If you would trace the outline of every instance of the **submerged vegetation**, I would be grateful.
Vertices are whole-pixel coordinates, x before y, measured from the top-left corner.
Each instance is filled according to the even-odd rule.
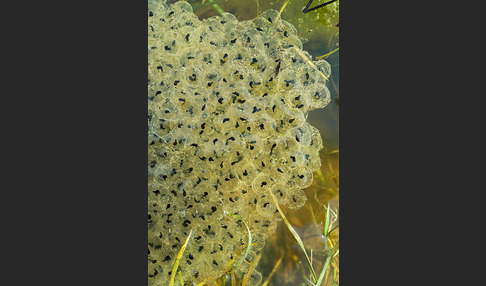
[[[308,200],[303,207],[297,210],[288,211],[293,207],[283,206],[271,191],[271,200],[275,205],[281,220],[274,235],[266,239],[265,246],[258,254],[250,250],[261,243],[252,236],[250,227],[252,223],[248,217],[244,219],[236,213],[223,212],[222,218],[237,224],[246,232],[244,247],[226,266],[224,274],[193,285],[202,286],[249,286],[253,269],[257,269],[261,275],[261,285],[288,285],[339,286],[339,143],[335,134],[326,133],[326,123],[318,123],[323,117],[309,117],[309,121],[314,120],[317,127],[322,126],[321,133],[325,148],[320,151],[321,167],[315,174],[313,182],[305,191]],[[339,78],[339,1],[333,1],[328,5],[311,10],[317,4],[307,0],[277,0],[273,1],[261,0],[238,1],[230,0],[188,0],[194,10],[195,14],[201,18],[205,18],[215,15],[222,15],[225,11],[233,13],[239,20],[252,19],[269,9],[274,9],[280,12],[282,19],[294,24],[301,39],[305,39],[306,50],[316,59],[325,59],[330,63],[332,71],[328,85],[333,103],[319,112],[323,114],[331,109],[333,128],[338,128]],[[181,237],[177,255],[173,261],[169,286],[185,285],[179,265],[187,246],[196,239],[191,224],[187,237]],[[289,64],[278,59],[273,73],[274,77]],[[249,270],[243,273],[234,270],[242,265]],[[309,10],[305,13],[301,10],[307,6]],[[171,3],[178,1],[167,1]]]
[[[262,286],[280,285],[339,286],[339,280],[339,158],[339,150],[334,150],[327,152],[320,152],[323,163],[313,183],[306,191],[309,200],[302,209],[291,212],[278,208],[284,222],[278,228],[276,233],[268,239],[262,252],[250,264],[250,268],[256,263],[263,274]],[[196,285],[198,286],[247,286],[248,274],[239,278],[229,267],[226,274],[217,279]],[[185,285],[182,283],[174,285]]]

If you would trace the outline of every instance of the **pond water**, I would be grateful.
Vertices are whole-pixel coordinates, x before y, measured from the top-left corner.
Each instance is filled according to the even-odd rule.
[[[309,113],[309,122],[314,126],[319,129],[326,147],[330,150],[338,149],[339,143],[339,50],[335,51],[339,46],[339,28],[331,25],[326,25],[321,22],[322,16],[316,13],[322,11],[318,9],[305,14],[300,10],[308,4],[309,0],[295,0],[291,1],[277,0],[249,0],[245,1],[237,0],[214,0],[213,4],[209,0],[189,1],[194,9],[194,13],[201,19],[207,18],[212,16],[219,15],[218,10],[212,5],[216,4],[224,11],[234,14],[240,20],[244,20],[253,19],[263,11],[270,9],[274,9],[279,11],[284,7],[281,13],[281,17],[295,26],[302,38],[308,40],[304,44],[304,49],[314,57],[319,57],[331,53],[326,59],[332,67],[331,78],[328,86],[331,93],[332,102],[323,109],[314,110]],[[316,6],[317,1],[313,1],[310,7]]]
[[[339,29],[336,25],[340,19],[331,19],[329,24],[323,20],[325,13],[320,9],[304,14],[301,9],[310,1],[306,0],[280,1],[260,0],[212,0],[193,0],[188,2],[193,6],[194,13],[201,19],[217,15],[222,11],[233,13],[239,20],[252,19],[267,9],[274,9],[281,12],[281,17],[295,26],[299,34],[304,40],[304,49],[315,58],[324,58],[331,66],[331,75],[328,85],[331,96],[331,102],[324,108],[311,111],[308,118],[309,123],[319,129],[325,148],[320,152],[322,165],[321,170],[315,174],[313,184],[305,190],[308,199],[304,207],[297,210],[289,210],[283,209],[290,223],[301,237],[316,273],[318,277],[328,256],[325,246],[325,239],[329,243],[332,258],[325,276],[321,285],[339,285],[339,222],[338,218],[339,202]],[[312,280],[304,253],[282,220],[279,225],[275,234],[266,241],[265,246],[259,257],[259,262],[257,268],[262,274],[264,283],[268,285],[310,285],[305,279]],[[323,234],[328,204],[330,209],[331,231],[329,238],[324,238]],[[241,280],[236,280],[228,275],[225,281],[226,285],[241,285]],[[213,285],[222,285],[223,281],[219,280]],[[317,5],[315,0],[311,7]],[[287,63],[282,63],[283,69]],[[171,3],[178,1],[167,1]]]

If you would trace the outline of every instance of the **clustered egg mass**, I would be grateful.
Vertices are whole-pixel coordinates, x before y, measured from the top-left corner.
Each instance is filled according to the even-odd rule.
[[[325,60],[312,61],[310,55],[304,51],[295,29],[291,24],[281,19],[277,10],[268,10],[259,17],[249,21],[239,21],[230,13],[199,21],[188,2],[180,1],[170,5],[164,0],[149,0],[148,20],[148,266],[149,285],[167,285],[178,253],[192,228],[192,235],[180,261],[179,268],[183,281],[189,285],[222,275],[230,265],[235,265],[245,252],[248,242],[248,231],[243,221],[250,227],[253,246],[243,262],[234,270],[241,275],[248,272],[250,263],[262,247],[265,239],[275,231],[279,215],[270,194],[274,194],[281,205],[294,209],[301,207],[307,200],[303,190],[311,184],[313,172],[320,167],[319,151],[323,145],[318,130],[305,121],[310,110],[324,107],[331,99],[325,84],[330,75],[330,66]],[[247,285],[260,285],[262,279],[259,271],[253,270]]]

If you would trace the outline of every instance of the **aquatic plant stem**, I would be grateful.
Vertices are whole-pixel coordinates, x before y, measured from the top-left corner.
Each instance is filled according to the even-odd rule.
[[[267,285],[272,277],[276,270],[279,266],[284,257],[283,254],[282,256],[277,262],[274,266],[271,272],[265,281],[262,285],[263,286],[267,286]]]
[[[253,267],[255,260],[253,260],[250,265],[248,273],[245,275],[242,283],[242,286],[246,286],[247,283],[253,269]]]
[[[289,2],[291,0],[286,0],[286,1],[282,6],[279,12],[278,18],[279,16],[281,19],[281,15],[283,11]]]
[[[317,278],[311,262],[307,253],[305,249],[305,247],[301,239],[295,230],[287,219],[283,213],[283,212],[279,206],[278,201],[275,196],[272,192],[269,192],[275,204],[280,215],[284,221],[287,227],[297,241],[304,253],[310,270],[315,283],[316,281],[317,283]]]
[[[216,3],[214,3],[214,0],[209,0],[210,3],[213,3],[213,7],[221,14],[219,15],[222,15],[226,12]]]
[[[330,224],[330,206],[328,203],[326,218],[324,230],[324,237],[325,237],[324,241],[326,250],[328,254],[327,258],[318,280],[316,286],[320,285],[323,279],[329,265],[332,255],[328,242],[328,238],[330,231],[329,232]]]
[[[316,286],[320,286],[324,278],[330,263],[332,256],[333,258],[332,253],[328,243],[328,236],[330,232],[329,230],[330,226],[330,207],[328,203],[326,218],[323,235],[324,233],[324,238],[325,248],[328,255],[326,259],[325,263],[318,279],[316,283],[315,284],[310,281],[307,281],[312,284],[310,285]]]
[[[330,79],[324,75],[324,73],[319,70],[311,60],[309,60],[303,52],[299,50],[294,47],[291,48],[295,50],[295,51],[299,53],[299,54],[304,60],[308,62],[308,64],[314,67],[326,81]]]
[[[181,258],[186,248],[192,234],[192,229],[193,231],[192,227],[188,235],[177,256],[173,266],[170,278],[169,286],[174,286],[174,282],[178,266]]]
[[[180,271],[178,271],[179,276],[179,280],[182,286],[183,284],[184,286],[184,282],[182,276],[182,272]]]
[[[248,244],[245,253],[237,263],[232,265],[232,269],[234,269],[238,267],[242,263],[249,253],[252,245],[252,239],[251,232],[248,226],[245,221],[235,214],[233,214],[228,212],[228,214],[236,218],[240,221],[240,220],[243,222],[247,229],[248,233]]]
[[[337,48],[332,51],[328,53],[315,58],[317,60],[323,59],[326,58],[335,52],[339,50],[339,48]]]

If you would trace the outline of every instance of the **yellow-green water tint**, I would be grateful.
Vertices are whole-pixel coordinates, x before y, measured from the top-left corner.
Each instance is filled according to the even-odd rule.
[[[339,24],[339,1],[320,9],[306,13],[302,13],[302,8],[307,4],[309,0],[277,0],[273,1],[265,0],[250,0],[246,1],[236,0],[194,0],[190,2],[196,15],[201,19],[220,14],[221,10],[234,14],[238,20],[253,19],[265,10],[272,9],[282,12],[280,17],[296,26],[299,35],[304,41],[304,50],[308,51],[313,57],[326,59],[332,67],[330,82],[328,86],[331,93],[332,103],[324,108],[310,112],[308,121],[319,129],[325,147],[321,152],[322,167],[314,176],[314,180],[311,186],[305,190],[307,197],[307,203],[301,208],[297,210],[289,210],[283,209],[287,218],[299,235],[307,250],[317,275],[319,275],[328,257],[326,249],[326,241],[332,253],[328,271],[323,278],[322,285],[330,286],[339,285],[339,222],[338,218],[339,202],[339,28],[335,25]],[[305,279],[313,281],[306,263],[306,258],[295,239],[289,231],[285,224],[281,223],[278,227],[276,233],[268,239],[262,252],[259,256],[259,262],[257,268],[262,274],[265,285],[310,285]],[[221,285],[224,280],[224,285],[243,285],[245,277],[236,277],[231,272],[218,280],[208,281],[207,285]],[[330,218],[331,224],[328,239],[324,235],[324,228],[328,204],[330,208]],[[318,5],[315,0],[311,7]],[[282,63],[283,70],[287,63]]]

